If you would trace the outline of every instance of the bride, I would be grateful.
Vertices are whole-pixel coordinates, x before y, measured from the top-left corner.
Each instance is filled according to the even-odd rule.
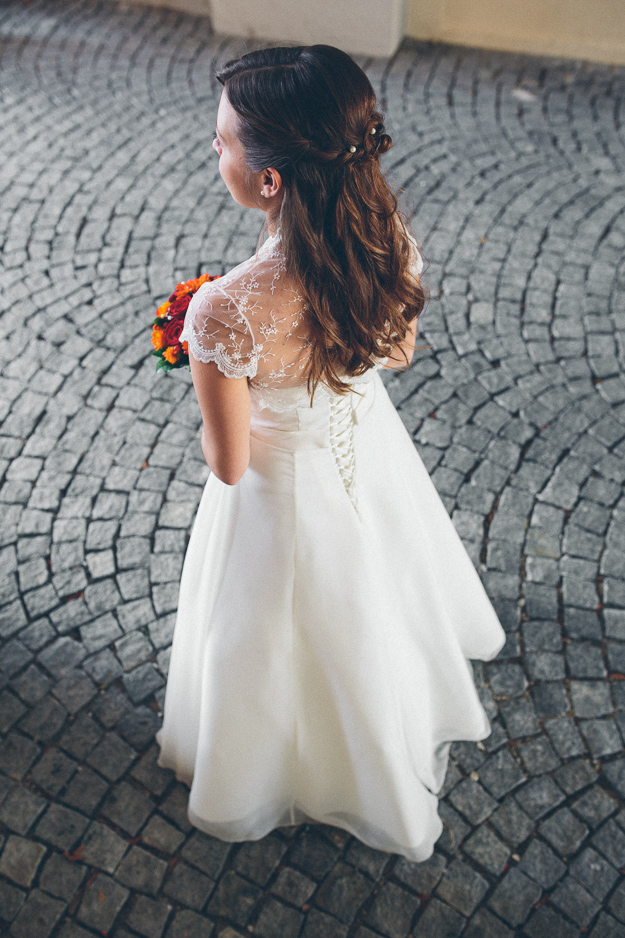
[[[202,451],[212,471],[200,503],[183,570],[160,744],[160,763],[190,785],[189,818],[198,828],[227,841],[259,839],[277,826],[314,820],[343,828],[371,846],[423,861],[441,833],[436,794],[443,782],[451,740],[481,740],[491,731],[475,690],[468,658],[492,659],[505,637],[478,577],[379,377],[379,367],[407,367],[414,348],[417,317],[424,305],[420,257],[380,169],[379,158],[391,145],[368,78],[349,56],[329,46],[265,49],[231,62],[217,76],[223,87],[214,142],[223,180],[237,203],[264,210],[269,237],[255,255],[220,279],[202,286],[189,305],[182,338],[188,340],[192,377],[202,416]]]

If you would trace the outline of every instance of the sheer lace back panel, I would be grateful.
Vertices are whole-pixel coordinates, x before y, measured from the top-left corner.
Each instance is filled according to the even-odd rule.
[[[278,236],[267,240],[256,254],[218,280],[202,285],[189,304],[181,339],[188,341],[190,352],[196,360],[215,363],[226,376],[238,378],[247,377],[253,389],[281,389],[305,384],[304,374],[309,348],[303,299],[286,271],[286,266]]]
[[[303,298],[288,273],[279,235],[267,240],[256,254],[219,279],[202,285],[189,305],[181,338],[188,342],[190,352],[196,360],[215,363],[227,377],[248,378],[255,406],[280,411],[290,411],[309,402],[305,372],[310,346]],[[414,275],[419,275],[424,264],[414,241]],[[326,388],[320,384],[314,398],[320,401],[329,396]],[[367,382],[373,375],[373,368],[370,374],[350,379],[350,383]],[[381,358],[378,368],[385,362]]]

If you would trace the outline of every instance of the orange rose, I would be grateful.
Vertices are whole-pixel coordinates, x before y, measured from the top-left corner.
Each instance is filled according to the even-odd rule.
[[[187,341],[183,341],[182,344],[182,349],[184,354],[187,355],[188,355],[188,343]]]
[[[156,317],[161,318],[166,316],[170,304],[169,300],[164,302],[161,306],[159,306],[156,312]]]
[[[157,351],[161,350],[165,344],[164,334],[164,330],[160,327],[155,325],[152,330],[151,339],[153,347]]]

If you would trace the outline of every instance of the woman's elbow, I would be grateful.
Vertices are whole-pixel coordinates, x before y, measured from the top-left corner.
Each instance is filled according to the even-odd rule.
[[[236,485],[241,479],[247,470],[249,463],[249,453],[246,458],[242,458],[237,460],[218,460],[210,467],[214,474],[224,483],[230,486]]]
[[[236,485],[241,479],[245,473],[247,466],[246,468],[239,471],[213,472],[221,481],[227,485],[232,486]]]

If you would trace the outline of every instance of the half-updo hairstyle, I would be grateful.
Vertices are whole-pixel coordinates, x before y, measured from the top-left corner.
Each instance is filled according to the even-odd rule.
[[[348,390],[343,378],[362,374],[381,358],[390,355],[405,338],[409,325],[424,307],[425,291],[415,272],[415,250],[393,194],[382,174],[378,159],[392,144],[376,105],[373,88],[363,71],[347,54],[331,46],[317,45],[308,47],[280,47],[254,51],[226,64],[216,75],[238,117],[238,131],[247,165],[253,174],[272,166],[282,175],[283,195],[278,222],[288,270],[305,297],[311,342],[307,371],[309,389],[313,392],[320,380],[339,393]]]

